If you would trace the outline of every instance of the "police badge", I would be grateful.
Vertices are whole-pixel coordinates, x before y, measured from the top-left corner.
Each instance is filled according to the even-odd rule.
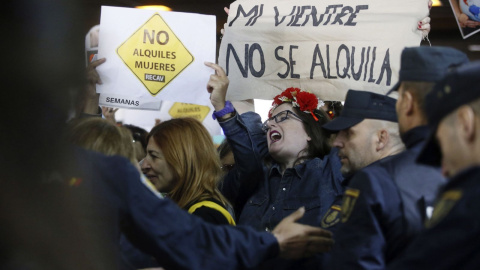
[[[321,227],[323,228],[327,228],[332,226],[336,224],[340,221],[341,213],[341,209],[342,209],[340,205],[332,205],[331,207],[324,216],[321,222]]]
[[[462,196],[462,191],[460,190],[451,190],[453,191],[448,191],[442,194],[440,200],[435,204],[432,216],[433,217],[425,222],[425,227],[430,228],[434,226],[439,222],[447,215],[457,202]]]
[[[361,191],[357,189],[347,188],[344,195],[341,209],[342,209],[341,215],[341,219],[342,223],[346,222],[350,216],[352,212],[357,199]]]

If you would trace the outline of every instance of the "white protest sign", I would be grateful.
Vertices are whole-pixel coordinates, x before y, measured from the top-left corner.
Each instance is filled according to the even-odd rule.
[[[417,26],[419,21],[428,15],[428,0],[407,0],[395,1],[375,0],[355,1],[333,0],[261,0],[239,0],[231,4],[227,23],[225,25],[225,34],[222,40],[219,55],[219,63],[226,71],[230,81],[227,98],[231,100],[258,99],[271,99],[288,87],[297,87],[314,93],[323,100],[344,100],[347,89],[363,90],[385,94],[398,80],[401,50],[407,46],[420,46],[422,35]]]
[[[101,15],[98,58],[104,57],[108,60],[97,68],[103,84],[97,86],[97,91],[100,95],[100,105],[136,109],[159,110],[161,100],[209,105],[209,95],[205,87],[213,71],[204,65],[205,60],[211,62],[215,60],[216,38],[216,16],[127,8],[109,7],[103,6]]]

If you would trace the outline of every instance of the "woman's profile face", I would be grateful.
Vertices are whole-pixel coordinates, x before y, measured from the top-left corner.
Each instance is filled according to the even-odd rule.
[[[289,103],[283,103],[276,108],[272,113],[272,117],[277,116],[277,120],[273,119],[268,121],[267,125],[268,129],[266,133],[269,151],[272,157],[278,162],[285,164],[295,161],[301,151],[307,148],[308,143],[311,139],[306,133],[303,122],[301,119],[290,113],[286,117],[282,117],[286,112],[284,111],[289,111],[293,112],[293,106]]]
[[[171,170],[160,147],[158,146],[152,136],[149,140],[147,147],[147,153],[145,158],[142,163],[141,167],[142,171],[148,179],[149,179],[159,192],[169,192],[174,188],[175,182],[172,171]]]

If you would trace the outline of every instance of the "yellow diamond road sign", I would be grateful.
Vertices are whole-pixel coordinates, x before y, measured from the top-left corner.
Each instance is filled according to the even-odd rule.
[[[122,44],[117,49],[117,53],[127,66],[138,78],[145,86],[152,96],[155,96],[189,65],[194,61],[194,57],[182,43],[157,12],[153,16]]]
[[[182,103],[177,102],[170,108],[169,113],[172,118],[189,117],[194,118],[202,122],[208,114],[210,110],[211,109],[207,106],[198,105],[194,104]]]

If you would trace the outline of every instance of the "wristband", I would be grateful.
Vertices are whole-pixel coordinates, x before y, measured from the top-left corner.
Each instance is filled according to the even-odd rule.
[[[220,118],[226,115],[226,114],[233,113],[235,110],[231,102],[230,101],[226,101],[225,103],[225,107],[221,110],[217,112],[218,111],[214,111],[212,115],[212,117],[215,121],[218,118]]]

